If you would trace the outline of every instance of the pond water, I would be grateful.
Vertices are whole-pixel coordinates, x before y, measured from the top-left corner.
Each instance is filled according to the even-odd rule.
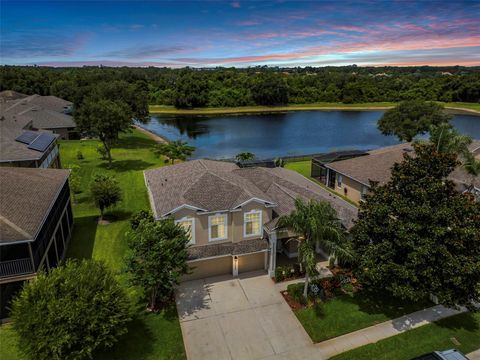
[[[196,147],[193,158],[210,158],[214,159],[231,158],[240,152],[247,151],[254,153],[260,159],[288,156],[322,153],[338,150],[349,150],[353,149],[366,150],[399,143],[395,136],[383,136],[377,128],[377,121],[382,115],[383,111],[300,111],[295,112],[260,114],[208,116],[154,115],[149,123],[142,127],[170,140],[183,140]],[[480,139],[480,116],[455,115],[452,123],[462,133],[468,134],[475,138]]]

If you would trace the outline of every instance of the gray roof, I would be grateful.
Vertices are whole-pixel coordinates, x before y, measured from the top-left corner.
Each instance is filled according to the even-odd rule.
[[[369,151],[367,155],[330,163],[324,166],[364,184],[369,186],[370,181],[376,181],[383,185],[390,180],[392,167],[395,163],[399,163],[403,161],[405,153],[415,154],[411,143],[404,143]],[[480,187],[480,180],[478,176],[474,177],[468,174],[461,165],[450,174],[449,178],[457,184],[465,185],[473,183],[476,187]],[[469,146],[469,150],[475,154],[478,159],[480,155],[480,140],[474,140]]]
[[[0,99],[7,100],[15,100],[28,97],[29,96],[15,91],[9,90],[5,90],[0,92]]]
[[[8,114],[28,118],[31,122],[31,127],[37,129],[47,129],[68,128],[72,128],[76,127],[73,117],[65,113],[66,109],[71,108],[72,103],[62,99],[52,96],[45,96],[33,95],[24,98],[20,98],[15,100],[7,101],[2,104],[2,115]]]
[[[55,202],[60,191],[68,178],[69,170],[51,169],[21,168],[16,167],[0,167],[0,244],[22,241],[34,240],[51,208]]]
[[[273,206],[275,211],[279,215],[288,214],[295,208],[294,202],[297,197],[329,202],[336,210],[343,224],[349,229],[357,215],[357,209],[342,199],[334,195],[296,172],[281,168],[239,168],[236,164],[227,162],[207,160],[194,160],[172,166],[168,166],[144,172],[147,186],[151,197],[153,209],[157,218],[168,216],[177,209],[183,206],[189,206],[200,211],[219,211],[232,210],[253,199],[265,202],[268,206]]]

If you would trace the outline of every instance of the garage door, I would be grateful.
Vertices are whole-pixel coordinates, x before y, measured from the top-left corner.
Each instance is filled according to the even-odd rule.
[[[239,273],[242,273],[257,270],[265,269],[265,252],[260,252],[262,253],[255,253],[255,254],[239,256]]]
[[[194,280],[214,276],[228,274],[232,274],[232,256],[223,257],[201,261],[189,262],[190,267],[194,268],[192,274],[186,275],[182,277],[182,281]]]

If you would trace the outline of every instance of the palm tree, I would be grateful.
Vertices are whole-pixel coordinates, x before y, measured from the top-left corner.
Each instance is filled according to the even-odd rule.
[[[298,197],[295,201],[295,209],[291,214],[280,217],[278,224],[280,228],[285,228],[298,235],[299,244],[298,253],[299,260],[306,272],[304,291],[304,297],[307,297],[309,279],[317,274],[315,254],[315,247],[317,243],[323,248],[343,260],[351,260],[353,257],[352,253],[348,250],[346,236],[337,216],[336,212],[329,203],[312,200],[307,202]]]
[[[472,138],[467,135],[463,135],[453,128],[453,126],[447,123],[444,123],[437,126],[432,126],[430,129],[430,137],[429,141],[436,145],[437,152],[442,153],[446,153],[465,154],[465,152],[468,152],[468,145],[472,142]]]
[[[165,156],[169,158],[173,165],[175,160],[186,160],[187,157],[193,155],[191,154],[195,151],[195,147],[189,146],[187,142],[178,140],[167,143],[161,143],[156,146],[155,154]]]
[[[254,154],[250,152],[241,152],[236,155],[235,158],[238,161],[244,161],[251,160],[255,159],[255,154]]]
[[[477,191],[475,191],[474,180],[475,178],[480,176],[480,160],[475,158],[474,154],[469,151],[468,152],[464,154],[465,160],[463,165],[468,174],[472,175],[471,185],[470,183],[469,189],[472,193],[477,199],[478,200],[480,200],[480,193]]]

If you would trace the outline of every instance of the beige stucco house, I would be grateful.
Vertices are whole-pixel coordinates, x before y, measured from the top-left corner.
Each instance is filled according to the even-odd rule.
[[[351,227],[357,215],[356,208],[297,173],[283,168],[239,168],[235,163],[206,160],[195,160],[175,165],[146,171],[144,175],[152,209],[156,220],[172,218],[187,230],[190,236],[189,263],[194,270],[191,275],[186,276],[184,280],[189,280],[224,274],[236,275],[253,270],[266,270],[273,277],[278,251],[290,257],[297,256],[295,242],[291,241],[292,235],[276,226],[279,217],[292,211],[297,197],[327,201],[335,208],[343,225],[347,228]]]
[[[321,179],[329,187],[338,193],[343,195],[355,202],[359,203],[370,190],[370,181],[378,182],[379,184],[383,184],[389,181],[391,174],[391,169],[395,163],[403,161],[405,153],[414,153],[414,149],[410,143],[404,143],[396,145],[390,146],[370,151],[365,154],[348,159],[329,163],[325,163],[320,165],[324,169],[312,171],[317,173],[322,174]],[[475,191],[480,191],[480,178],[471,176],[467,173],[464,168],[460,165],[451,173],[449,178],[454,181],[459,191],[465,191],[473,184]],[[480,158],[480,140],[475,140],[469,145],[469,150],[474,154],[476,158]],[[319,166],[315,164],[311,166]]]

